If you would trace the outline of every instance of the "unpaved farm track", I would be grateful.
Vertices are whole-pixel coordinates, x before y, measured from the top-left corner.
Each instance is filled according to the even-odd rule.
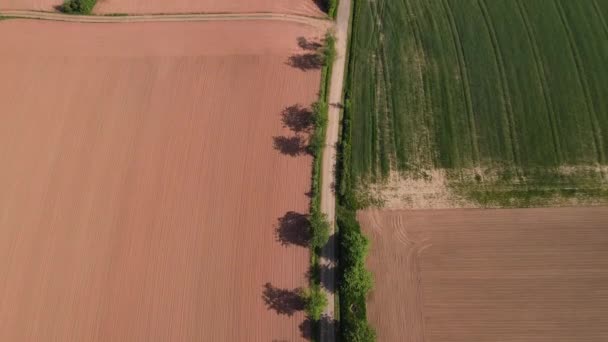
[[[368,265],[374,275],[375,286],[368,300],[368,317],[378,334],[378,341],[399,342],[461,342],[484,341],[535,342],[608,342],[608,207],[564,208],[495,210],[423,210],[415,211],[367,210],[358,214],[365,232],[372,240]]]
[[[0,15],[15,18],[45,20],[86,23],[125,23],[148,22],[186,22],[209,21],[232,21],[245,20],[249,21],[266,20],[286,21],[306,24],[314,27],[327,28],[331,27],[331,22],[324,19],[292,14],[268,13],[240,13],[218,14],[161,14],[139,15],[115,16],[93,15],[70,15],[54,12],[47,12],[16,10],[6,10],[0,11]]]

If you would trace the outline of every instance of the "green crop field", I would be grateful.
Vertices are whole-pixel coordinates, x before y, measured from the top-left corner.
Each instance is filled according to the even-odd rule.
[[[364,184],[380,184],[396,174],[403,179],[420,179],[429,182],[440,174],[450,193],[481,206],[527,206],[561,203],[608,202],[608,98],[608,0],[356,0],[346,109],[352,118],[352,174]]]

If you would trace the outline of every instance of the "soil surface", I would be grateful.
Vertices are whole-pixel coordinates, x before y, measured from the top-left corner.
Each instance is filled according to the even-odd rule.
[[[317,99],[320,71],[293,66],[303,53],[298,38],[319,39],[325,32],[306,25],[282,22],[239,22],[103,24],[79,24],[42,21],[8,20],[0,23],[0,93],[3,99],[0,126],[0,341],[298,341],[310,334],[302,306],[293,290],[306,285],[311,254],[300,238],[309,204],[311,157],[292,143],[296,134],[285,123],[285,108],[306,107]]]
[[[368,317],[378,333],[378,341],[394,341],[459,342],[484,341],[534,342],[577,341],[599,342],[608,340],[608,208],[558,208],[554,209],[385,211],[373,210],[359,212],[359,219],[372,244],[368,265],[374,274],[375,286],[368,301]]]
[[[92,12],[100,14],[122,13],[135,14],[180,13],[242,13],[265,12],[297,14],[320,17],[325,15],[315,0],[234,0],[228,1],[222,0],[103,0],[98,0]],[[61,0],[4,0],[0,5],[0,10],[27,10],[52,11],[64,2]]]

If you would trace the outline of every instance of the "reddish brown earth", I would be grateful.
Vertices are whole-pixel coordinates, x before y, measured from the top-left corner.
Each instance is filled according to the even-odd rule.
[[[378,333],[378,341],[468,342],[475,341],[533,342],[608,341],[608,208],[558,208],[552,209],[476,210],[366,211],[359,213],[359,219],[372,243],[368,264],[375,276],[375,286],[368,301],[368,317]]]
[[[293,297],[284,291],[270,291],[274,309],[263,300],[264,285],[290,290],[305,285],[310,253],[306,247],[278,242],[275,234],[278,218],[291,211],[305,214],[308,208],[312,159],[307,155],[290,156],[275,149],[273,137],[294,135],[282,124],[281,111],[296,104],[307,105],[316,99],[320,75],[318,70],[303,71],[287,64],[288,57],[300,52],[296,37],[320,36],[324,33],[303,25],[281,22],[146,23],[138,24],[75,24],[40,21],[7,20],[0,23],[0,93],[3,99],[0,123],[0,341],[261,341],[302,339],[304,313],[288,301]]]
[[[242,13],[265,12],[297,14],[309,16],[320,16],[324,15],[315,0],[196,0],[98,0],[93,13],[105,14],[112,13],[147,14],[166,13]],[[62,4],[64,0],[3,0],[0,4],[0,9],[11,10],[26,10],[53,11],[55,7]]]
[[[170,1],[164,0],[98,0],[95,10],[96,13],[190,13],[194,12],[213,13],[234,13],[267,12],[299,14],[313,16],[322,16],[323,14],[314,0],[233,0],[229,1],[223,0],[174,0]]]

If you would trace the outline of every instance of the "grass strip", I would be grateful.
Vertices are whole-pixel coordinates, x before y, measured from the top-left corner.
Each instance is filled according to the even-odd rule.
[[[338,146],[337,175],[336,181],[338,202],[337,215],[339,267],[339,290],[340,340],[346,341],[369,342],[376,340],[376,333],[367,321],[366,306],[366,298],[373,285],[372,274],[365,268],[365,262],[369,247],[369,241],[363,234],[356,218],[357,202],[355,198],[352,172],[352,126],[351,93],[353,84],[352,73],[354,54],[352,50],[355,37],[351,37],[348,48],[346,88],[340,141]],[[361,3],[355,1],[353,10],[352,27],[357,25],[357,12]],[[357,34],[355,29],[352,34]]]

